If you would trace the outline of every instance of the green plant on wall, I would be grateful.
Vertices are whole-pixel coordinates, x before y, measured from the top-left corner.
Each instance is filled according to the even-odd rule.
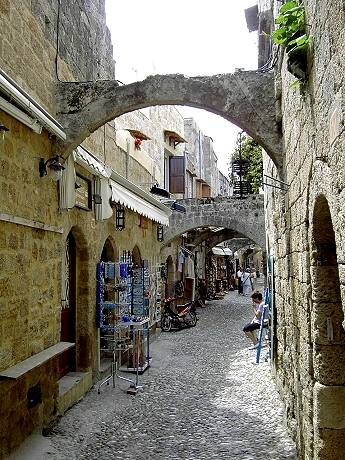
[[[297,0],[293,0],[287,2],[281,6],[279,13],[274,22],[280,26],[271,35],[274,42],[285,47],[288,55],[288,69],[300,82],[305,82],[307,78],[307,56],[308,48],[311,42],[311,37],[306,33],[305,12],[303,3]]]

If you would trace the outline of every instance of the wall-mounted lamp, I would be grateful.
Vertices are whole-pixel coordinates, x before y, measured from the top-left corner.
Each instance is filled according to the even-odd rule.
[[[0,120],[0,135],[2,138],[3,139],[6,132],[10,131],[9,130]]]
[[[171,209],[177,211],[177,212],[186,213],[186,210],[185,206],[182,205],[176,202],[175,202],[171,205]]]
[[[40,177],[44,177],[47,173],[47,166],[51,169],[51,173],[53,180],[57,181],[61,179],[62,175],[62,171],[66,168],[60,163],[58,154],[57,155],[45,161],[44,162],[44,158],[41,158],[39,164],[39,169]]]
[[[164,240],[164,236],[163,225],[158,225],[157,228],[157,239],[160,243],[161,242]]]
[[[117,207],[116,210],[115,220],[116,229],[122,231],[125,227],[125,208],[123,207]]]
[[[0,132],[5,132],[9,131],[9,130],[0,120]]]
[[[170,198],[170,193],[166,190],[157,186],[159,185],[157,183],[153,185],[150,190],[150,193],[163,197],[168,198]]]
[[[94,203],[100,205],[98,204],[102,204],[102,199],[101,195],[97,194],[94,194],[93,197],[94,199]]]

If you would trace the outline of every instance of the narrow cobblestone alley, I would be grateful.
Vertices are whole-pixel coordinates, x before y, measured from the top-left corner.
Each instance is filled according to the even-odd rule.
[[[103,386],[99,396],[96,387],[78,404],[68,411],[45,441],[48,445],[41,457],[45,459],[169,459],[244,459],[296,459],[295,448],[284,427],[282,406],[270,375],[269,363],[262,362],[255,366],[255,352],[248,350],[249,343],[243,336],[240,327],[252,317],[252,309],[249,297],[239,297],[236,291],[226,295],[225,300],[208,302],[206,308],[198,310],[199,320],[197,327],[176,332],[161,333],[152,346],[153,361],[151,369],[140,377],[145,386],[136,396],[126,395],[126,382],[117,382],[117,387]],[[29,454],[20,457],[18,453],[14,458],[30,458]]]

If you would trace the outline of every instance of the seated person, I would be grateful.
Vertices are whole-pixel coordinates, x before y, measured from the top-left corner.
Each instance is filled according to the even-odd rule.
[[[246,336],[253,342],[253,346],[249,349],[255,349],[258,345],[258,340],[255,332],[253,331],[260,329],[260,324],[263,311],[265,305],[263,301],[262,294],[259,292],[254,292],[251,296],[252,301],[255,315],[251,322],[247,324],[242,328]],[[267,327],[268,320],[265,319],[265,323],[264,327]]]

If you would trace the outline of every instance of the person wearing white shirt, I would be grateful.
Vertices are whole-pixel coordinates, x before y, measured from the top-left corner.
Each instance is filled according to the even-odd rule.
[[[242,268],[240,266],[236,274],[237,275],[238,289],[238,293],[239,295],[243,294],[242,282],[241,280],[243,272]]]
[[[252,279],[252,275],[250,271],[251,270],[247,268],[246,271],[245,271],[242,273],[241,280],[243,295],[248,295],[252,293],[253,289]]]
[[[254,317],[251,322],[247,324],[243,327],[243,331],[248,338],[253,342],[253,346],[249,349],[256,349],[258,345],[258,341],[256,333],[254,331],[260,329],[261,318],[263,313],[265,303],[264,305],[262,294],[259,292],[254,292],[251,297],[253,304],[254,313]],[[268,320],[265,320],[265,327],[267,326]]]

